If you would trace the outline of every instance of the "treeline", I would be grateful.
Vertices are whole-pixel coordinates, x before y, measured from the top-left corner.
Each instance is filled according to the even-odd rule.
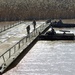
[[[61,0],[63,1],[59,0],[0,0],[0,21],[5,21],[20,20],[28,20],[37,19],[41,19],[56,18],[75,18],[75,3],[74,5],[75,1],[73,0]]]

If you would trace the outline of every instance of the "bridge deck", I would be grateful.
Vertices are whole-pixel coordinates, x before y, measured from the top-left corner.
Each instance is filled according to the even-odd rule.
[[[1,68],[0,72],[3,72],[11,63],[12,62],[16,59],[16,58],[25,48],[26,47],[39,35],[40,30],[40,28],[42,32],[47,26],[43,26],[46,24],[42,24],[45,22],[40,22],[40,25],[38,22],[37,25],[36,31],[38,32],[34,32],[33,29],[31,22],[27,22],[29,23],[21,23],[21,24],[10,29],[1,33],[0,34],[0,67],[1,65],[0,69]],[[27,25],[30,25],[31,28],[31,32],[30,37],[27,37],[26,28]]]

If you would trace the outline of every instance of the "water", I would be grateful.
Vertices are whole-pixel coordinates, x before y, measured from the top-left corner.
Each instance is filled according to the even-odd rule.
[[[4,74],[2,75],[75,75],[75,41],[73,40],[68,40],[64,41],[38,41],[33,47],[26,55],[19,63],[18,65],[10,70]],[[69,30],[75,34],[75,28],[67,28],[67,30]],[[59,28],[55,28],[55,30],[60,30],[65,28],[57,29]]]
[[[27,54],[19,63],[18,65],[3,75],[14,75],[12,74],[17,75],[74,75],[75,73],[75,41],[38,41],[34,46]]]
[[[27,58],[24,70],[25,73],[26,71],[27,75],[74,75],[75,71],[74,68],[75,70],[75,62],[74,64],[75,60],[75,56],[74,58],[75,54],[75,50],[74,52],[75,47],[73,46],[75,46],[75,42],[73,41],[39,41],[32,49],[28,54],[30,54],[25,57]]]

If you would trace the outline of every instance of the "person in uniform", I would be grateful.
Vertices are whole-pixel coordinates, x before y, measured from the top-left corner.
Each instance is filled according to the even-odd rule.
[[[27,30],[27,35],[31,34],[30,33],[30,25],[29,24],[26,28]]]
[[[36,26],[36,22],[37,21],[33,20],[33,25],[35,31]]]

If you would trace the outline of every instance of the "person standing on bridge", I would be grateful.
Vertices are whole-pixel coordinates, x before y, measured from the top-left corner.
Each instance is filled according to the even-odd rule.
[[[35,32],[36,26],[36,22],[37,21],[33,20],[33,24],[34,30]]]
[[[31,34],[30,33],[30,25],[29,24],[26,28],[27,30],[27,35]]]

